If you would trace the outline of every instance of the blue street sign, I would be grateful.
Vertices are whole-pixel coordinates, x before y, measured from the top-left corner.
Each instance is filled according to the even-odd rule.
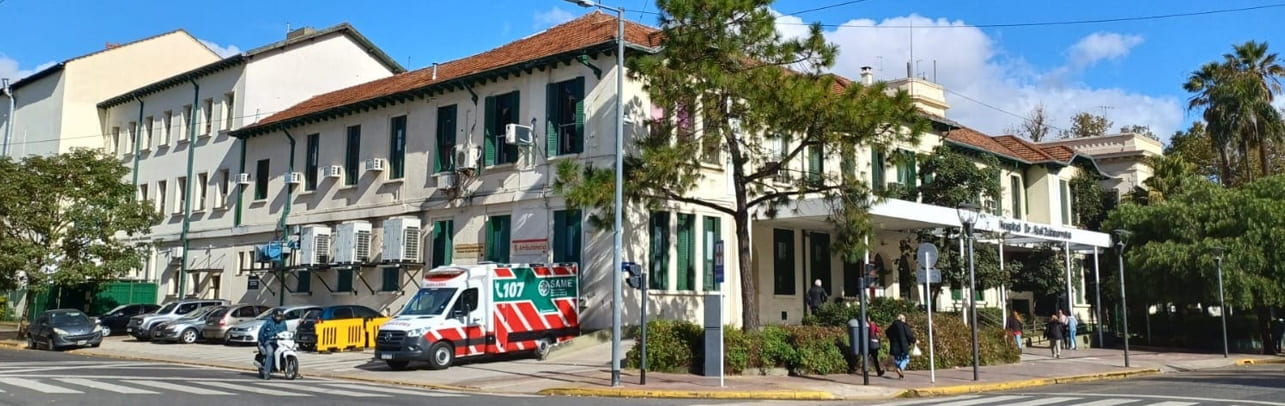
[[[720,240],[715,243],[714,274],[714,279],[716,283],[723,283],[725,280],[724,253],[724,240]]]

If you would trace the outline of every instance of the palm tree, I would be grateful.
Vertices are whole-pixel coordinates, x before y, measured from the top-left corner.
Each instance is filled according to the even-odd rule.
[[[1275,94],[1281,91],[1280,77],[1285,75],[1285,69],[1277,61],[1277,54],[1268,52],[1266,43],[1251,41],[1233,47],[1234,53],[1225,54],[1222,62],[1207,63],[1191,74],[1183,88],[1194,94],[1189,100],[1188,111],[1202,108],[1214,148],[1219,151],[1221,180],[1224,185],[1250,181],[1253,177],[1253,163],[1249,156],[1251,149],[1257,149],[1262,175],[1267,176],[1270,170],[1268,146],[1285,138],[1285,126],[1282,122],[1281,115],[1271,104]],[[1231,171],[1232,161],[1228,151],[1233,147],[1243,178],[1233,180]]]
[[[1246,103],[1244,114],[1251,116],[1252,127],[1248,128],[1253,130],[1250,140],[1258,149],[1262,176],[1268,176],[1270,168],[1267,149],[1269,144],[1281,142],[1283,135],[1281,129],[1281,118],[1279,112],[1271,106],[1274,96],[1282,91],[1280,77],[1285,75],[1285,67],[1277,63],[1278,54],[1268,52],[1268,44],[1264,42],[1249,41],[1244,44],[1233,46],[1234,53],[1224,55],[1224,59],[1233,66],[1235,71],[1246,76],[1249,82],[1240,85],[1245,86],[1239,91],[1245,98]]]
[[[1219,90],[1218,85],[1222,82],[1221,78],[1227,75],[1227,69],[1221,64],[1210,62],[1193,72],[1183,87],[1188,92],[1195,93],[1189,100],[1188,111],[1204,108],[1203,117],[1206,123],[1213,149],[1217,151],[1219,156],[1219,181],[1225,186],[1230,186],[1232,182],[1231,166],[1228,154],[1228,147],[1231,142],[1231,134],[1224,122],[1222,113],[1226,106],[1220,103],[1214,104],[1214,96]]]

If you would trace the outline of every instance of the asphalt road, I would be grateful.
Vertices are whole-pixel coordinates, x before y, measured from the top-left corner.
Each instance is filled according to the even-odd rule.
[[[884,403],[888,406],[964,406],[987,405],[1024,406],[1152,406],[1240,405],[1285,406],[1285,365],[1275,364],[1176,373],[1123,380],[1058,385],[1012,391]]]
[[[617,405],[669,405],[716,404],[720,402],[695,402],[687,400],[656,400],[569,398],[468,393],[305,377],[294,381],[279,379],[262,381],[252,372],[162,363],[115,360],[58,352],[0,349],[0,405],[53,405],[150,406],[256,405],[307,406],[367,404],[394,405],[555,405],[584,406],[608,404]]]

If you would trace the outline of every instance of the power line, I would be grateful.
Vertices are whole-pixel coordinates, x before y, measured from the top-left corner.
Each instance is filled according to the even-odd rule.
[[[27,145],[61,141],[94,138],[101,138],[110,136],[113,134],[94,134],[92,135],[61,137],[43,140],[15,142],[10,142],[9,145]],[[162,125],[152,127],[153,129],[162,131],[166,129],[181,131],[185,131],[188,127],[185,125],[172,124],[167,127]],[[261,112],[254,114],[238,116],[232,117],[236,119],[251,117],[265,118],[270,115],[278,112],[274,111],[272,112]],[[121,130],[130,130],[134,127],[125,126],[121,126]],[[163,121],[152,116],[155,122]],[[121,135],[127,135],[127,132],[122,131]],[[213,120],[212,124],[217,123],[218,120]]]
[[[1017,118],[1025,122],[1031,121],[1028,117],[1015,113],[1006,110],[971,97],[950,89],[948,88],[943,88],[946,92],[983,106],[991,109]],[[1045,122],[1045,125],[1052,129],[1060,131],[1064,131],[1066,130],[1052,125]]]
[[[854,0],[835,4],[803,10],[798,11],[790,13],[784,14],[783,15],[797,15],[811,12],[840,7],[853,4],[864,2],[869,0]]]

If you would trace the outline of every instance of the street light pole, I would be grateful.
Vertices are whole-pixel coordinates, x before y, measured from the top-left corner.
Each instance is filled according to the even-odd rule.
[[[1127,321],[1127,305],[1124,274],[1124,264],[1123,257],[1124,251],[1128,237],[1132,234],[1129,230],[1118,229],[1113,231],[1117,237],[1117,249],[1119,269],[1122,318],[1124,350],[1124,363],[1126,368],[1130,367],[1129,356],[1129,331]]]
[[[615,12],[617,16],[618,30],[616,40],[617,44],[616,61],[616,88],[615,179],[613,203],[614,209],[613,236],[612,305],[611,386],[616,387],[621,386],[621,340],[622,286],[623,206],[623,157],[624,153],[623,130],[623,110],[624,50],[624,8],[607,6],[591,0],[565,0],[583,7],[594,7]],[[647,303],[640,304],[645,307]]]
[[[1222,262],[1225,249],[1219,245],[1213,248],[1217,265],[1217,269],[1220,309],[1220,313],[1222,325],[1222,333],[1224,352],[1224,358],[1229,358],[1229,348],[1227,334],[1226,316],[1227,310],[1225,305],[1224,296],[1222,272]]]
[[[957,207],[957,210],[968,246],[969,277],[970,285],[968,301],[970,305],[970,322],[973,352],[973,381],[979,381],[979,351],[977,327],[976,304],[975,262],[974,257],[973,240],[974,228],[980,208],[972,204],[964,204]]]

